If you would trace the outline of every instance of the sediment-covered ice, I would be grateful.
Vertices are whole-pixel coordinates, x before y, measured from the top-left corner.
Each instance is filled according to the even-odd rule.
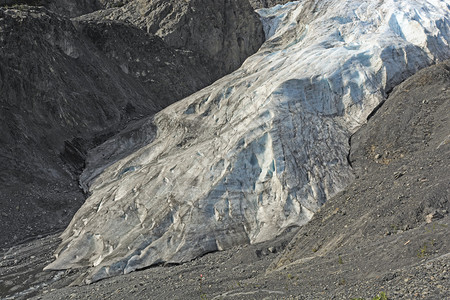
[[[393,1],[318,0],[297,2],[259,11],[264,21],[268,39],[259,52],[247,59],[241,68],[210,86],[158,113],[153,120],[158,134],[152,142],[109,167],[94,180],[88,183],[92,195],[78,212],[62,236],[63,241],[57,252],[57,258],[47,269],[60,269],[91,266],[84,279],[89,282],[128,272],[161,262],[177,263],[187,261],[208,252],[228,248],[238,244],[255,243],[273,238],[287,228],[305,224],[325,201],[347,185],[352,179],[352,171],[347,160],[349,138],[393,87],[421,68],[450,57],[450,0],[411,0]]]

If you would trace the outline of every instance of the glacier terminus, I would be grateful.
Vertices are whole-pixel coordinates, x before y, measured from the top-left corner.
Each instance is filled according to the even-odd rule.
[[[346,186],[355,177],[347,158],[349,151],[349,137],[363,124],[374,109],[385,100],[392,88],[420,69],[450,57],[450,0],[370,0],[366,1],[344,0],[304,0],[259,10],[267,39],[258,52],[247,59],[239,69],[198,92],[168,107],[145,122],[139,132],[147,135],[152,127],[154,137],[145,140],[138,150],[105,168],[97,165],[87,166],[81,182],[91,194],[62,235],[62,242],[56,253],[56,259],[47,269],[89,268],[79,281],[88,283],[162,263],[182,263],[207,253],[239,245],[270,240],[291,227],[306,224],[322,204]]]

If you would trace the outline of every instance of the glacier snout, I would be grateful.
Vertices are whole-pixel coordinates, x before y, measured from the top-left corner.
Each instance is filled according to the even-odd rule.
[[[57,260],[46,268],[61,269],[82,266],[91,266],[86,282],[129,272],[160,262],[184,262],[208,252],[228,248],[234,245],[268,240],[283,232],[286,228],[305,224],[325,201],[345,187],[354,177],[347,161],[349,136],[359,127],[393,87],[421,68],[450,57],[450,1],[352,1],[300,1],[273,9],[269,12],[262,10],[261,15],[271,17],[270,37],[258,52],[247,59],[241,68],[206,88],[158,113],[153,120],[158,134],[152,142],[106,169],[91,184],[92,195],[78,212],[62,236],[63,241],[58,250]]]

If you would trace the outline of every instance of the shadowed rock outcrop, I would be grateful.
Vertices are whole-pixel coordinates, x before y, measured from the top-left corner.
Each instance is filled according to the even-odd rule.
[[[75,17],[96,11],[102,9],[112,8],[116,7],[120,7],[134,0],[79,0],[75,1],[67,0],[0,0],[0,6],[7,6],[11,7],[24,5],[39,6],[43,6],[56,13],[61,14],[65,16],[71,17]]]
[[[295,1],[283,0],[249,0],[250,3],[254,9],[265,8],[273,7],[273,6],[281,4],[285,4],[289,2],[293,2]]]
[[[222,74],[227,73],[239,67],[246,58],[257,51],[264,40],[264,34],[258,17],[247,1],[233,0],[229,1],[219,0],[177,0],[173,1],[157,0],[136,0],[120,8],[101,11],[81,17],[92,20],[101,19],[121,20],[131,23],[144,30],[160,37],[170,46],[190,50],[200,54],[213,61],[218,72]]]

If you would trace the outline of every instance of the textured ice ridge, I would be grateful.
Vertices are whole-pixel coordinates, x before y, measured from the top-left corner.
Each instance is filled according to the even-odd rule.
[[[255,243],[273,238],[289,227],[305,224],[324,202],[348,184],[354,176],[347,160],[349,136],[358,128],[392,88],[419,69],[450,57],[450,2],[446,0],[368,1],[319,0],[303,1],[261,11],[268,39],[259,52],[247,59],[240,69],[210,86],[158,113],[153,120],[158,134],[151,143],[109,167],[90,184],[91,196],[79,211],[63,234],[57,257],[47,269],[60,269],[90,266],[82,279],[89,282],[128,272],[161,262],[177,263],[187,261],[208,252],[228,248],[238,244]]]

